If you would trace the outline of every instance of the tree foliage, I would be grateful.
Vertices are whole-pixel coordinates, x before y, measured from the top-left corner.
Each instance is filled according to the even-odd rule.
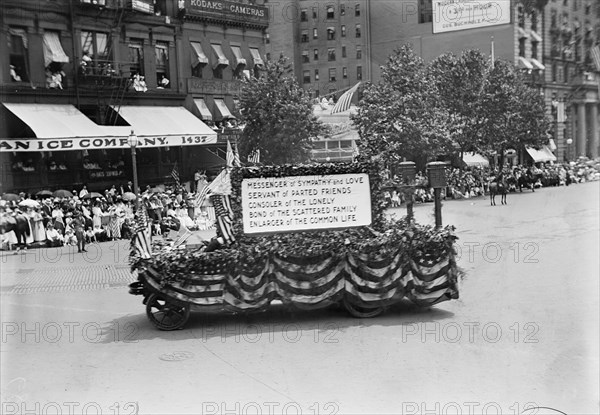
[[[464,51],[460,57],[449,53],[438,57],[427,66],[408,44],[394,52],[382,68],[382,80],[376,84],[367,84],[357,114],[352,118],[361,136],[361,154],[369,156],[380,156],[387,161],[401,156],[419,162],[424,154],[431,160],[437,156],[473,151],[489,154],[496,152],[501,155],[508,148],[521,149],[526,146],[539,147],[547,138],[549,122],[546,116],[543,98],[539,92],[527,85],[522,74],[509,62],[497,60],[493,66],[481,52],[474,50]]]
[[[426,65],[422,59],[416,55],[410,45],[404,45],[395,51],[388,59],[386,65],[382,67],[382,81],[377,84],[368,83],[363,90],[363,96],[356,114],[352,118],[362,139],[359,145],[362,155],[380,155],[386,160],[402,155],[415,158],[426,153],[445,153],[448,142],[446,138],[446,114],[443,108],[439,107],[432,84],[427,77]]]
[[[328,130],[316,117],[313,113],[313,107],[309,92],[302,89],[298,84],[290,70],[291,66],[287,58],[282,55],[277,61],[267,61],[264,75],[258,78],[252,78],[243,82],[240,100],[240,107],[243,121],[246,125],[239,143],[240,156],[244,159],[255,150],[260,150],[261,162],[265,164],[277,164],[296,163],[306,161],[313,139],[327,134]]]

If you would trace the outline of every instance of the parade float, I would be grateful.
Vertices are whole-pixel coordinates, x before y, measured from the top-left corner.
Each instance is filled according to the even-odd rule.
[[[217,235],[222,244],[219,249],[176,247],[164,241],[154,242],[151,255],[141,255],[132,243],[130,262],[138,280],[129,287],[132,294],[143,295],[149,320],[160,330],[173,330],[183,327],[192,311],[213,311],[243,313],[264,310],[277,303],[306,310],[325,307],[337,303],[342,304],[352,316],[364,318],[377,316],[388,306],[404,299],[425,307],[458,298],[457,284],[460,273],[455,260],[453,227],[418,225],[410,216],[397,220],[386,216],[387,203],[383,195],[380,165],[372,162],[231,168],[223,190],[212,198],[217,210]]]

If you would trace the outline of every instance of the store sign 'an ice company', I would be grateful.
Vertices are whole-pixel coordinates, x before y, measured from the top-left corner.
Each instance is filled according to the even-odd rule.
[[[511,1],[501,0],[433,0],[432,5],[433,33],[439,33],[462,30],[506,24],[509,24],[511,15],[510,11]]]
[[[10,151],[15,152],[59,151],[70,151],[92,149],[121,149],[130,148],[127,137],[87,137],[68,139],[63,138],[57,139],[10,139],[0,140],[0,152]],[[180,135],[178,136],[140,136],[138,146],[142,148],[199,145],[212,144],[216,143],[216,136],[208,136]]]

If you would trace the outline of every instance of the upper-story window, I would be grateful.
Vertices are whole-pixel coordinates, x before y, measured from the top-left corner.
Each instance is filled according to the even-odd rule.
[[[304,50],[302,53],[302,62],[305,63],[310,63],[309,54],[308,50]]]
[[[314,49],[313,54],[313,60],[315,60],[315,61],[319,59],[319,51],[318,49]]]
[[[341,37],[346,37],[346,25],[342,25],[341,28]]]
[[[355,15],[356,17],[360,16],[360,4],[356,4],[355,7]]]
[[[347,57],[346,46],[342,46],[342,58],[346,58]]]
[[[88,31],[82,31],[81,34],[82,59],[79,65],[81,74],[110,75],[104,72],[113,72],[112,63],[109,54],[109,39],[108,34],[104,33]]]
[[[302,9],[300,15],[300,21],[305,22],[309,21],[308,20],[307,11],[307,9]]]
[[[340,14],[341,16],[345,16],[346,12],[344,3],[343,5],[342,3],[340,6]]]
[[[327,30],[327,40],[335,40],[335,28],[333,27],[328,27]]]
[[[334,48],[328,48],[328,61],[335,61],[336,59],[336,49]]]
[[[143,44],[142,40],[131,39],[128,46],[128,55],[129,59],[130,75],[133,76],[137,74],[140,75],[144,75],[144,65]]]
[[[157,42],[155,47],[156,63],[156,78],[157,86],[163,88],[170,88],[169,71],[169,55],[168,42]]]
[[[333,5],[330,5],[326,7],[326,17],[328,20],[336,18],[335,17],[335,10]]]
[[[29,82],[29,63],[27,50],[28,48],[28,37],[25,29],[20,28],[10,27],[8,35],[9,63],[11,82]]]
[[[524,7],[521,5],[519,5],[517,9],[517,14],[518,26],[522,28],[525,28],[525,16]]]
[[[355,30],[356,38],[360,38],[361,36],[361,26],[360,24],[356,24]]]
[[[356,48],[356,59],[362,59],[362,47],[359,45],[357,45]]]
[[[538,32],[538,13],[535,11],[534,10],[531,14],[531,30]]]
[[[312,16],[313,20],[318,18],[318,8],[316,7],[312,7]]]
[[[302,30],[301,35],[301,43],[307,43],[309,40],[308,30]]]
[[[335,82],[336,80],[336,69],[334,68],[330,68],[329,71],[329,81],[331,82]]]
[[[303,83],[310,83],[311,81],[311,79],[310,70],[304,70],[303,73]]]
[[[557,10],[555,9],[551,9],[551,14],[550,12],[551,18],[551,22],[550,24],[552,28],[556,28],[558,24]]]
[[[313,28],[313,39],[318,39],[318,30],[317,28]]]
[[[357,80],[362,80],[362,66],[358,66],[356,67],[357,73]]]

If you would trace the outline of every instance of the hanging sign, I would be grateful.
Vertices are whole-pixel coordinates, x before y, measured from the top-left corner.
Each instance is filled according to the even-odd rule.
[[[438,33],[492,26],[510,23],[511,15],[511,2],[503,0],[432,0],[432,7],[433,33]]]
[[[60,139],[0,139],[0,152],[8,151],[13,152],[63,151],[89,150],[100,149],[108,150],[113,149],[126,149],[130,148],[127,137],[84,137],[86,138]],[[170,147],[213,144],[217,142],[217,133],[213,135],[147,136],[139,136],[138,148]]]

